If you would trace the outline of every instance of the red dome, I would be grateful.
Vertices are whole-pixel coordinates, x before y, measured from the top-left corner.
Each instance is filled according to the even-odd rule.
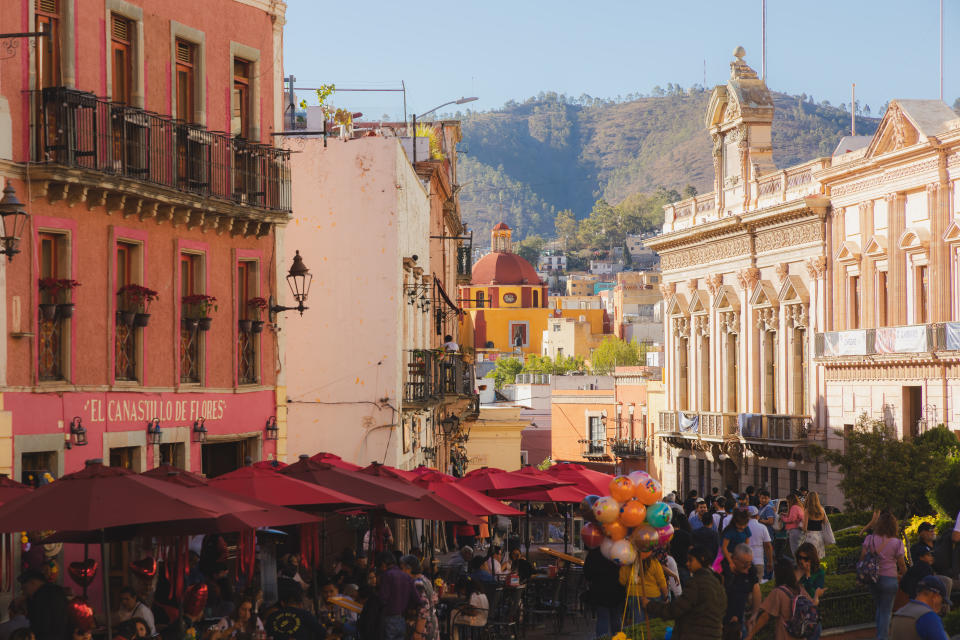
[[[540,278],[533,266],[525,259],[515,253],[495,252],[482,257],[473,267],[471,285],[487,285],[491,284],[502,285],[540,285]]]
[[[506,224],[507,223],[501,222],[494,226],[493,229],[494,231],[501,230],[510,230],[510,227]]]

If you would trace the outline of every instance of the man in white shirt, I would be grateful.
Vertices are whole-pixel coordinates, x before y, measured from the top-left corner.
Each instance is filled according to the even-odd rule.
[[[768,529],[758,521],[759,511],[757,507],[750,505],[748,509],[749,520],[748,521],[748,529],[750,533],[749,543],[753,556],[753,563],[759,576],[762,583],[767,581],[761,578],[765,575],[765,561],[772,566],[773,549],[772,542]]]
[[[716,499],[716,509],[713,515],[715,529],[720,532],[723,526],[724,518],[726,518],[728,514],[725,510],[725,498],[721,496]]]
[[[124,587],[120,592],[120,607],[116,619],[120,621],[124,621],[136,618],[142,619],[146,625],[148,632],[151,637],[157,635],[153,613],[139,598],[134,590],[128,587]]]
[[[444,335],[444,347],[445,351],[450,352],[459,352],[459,346],[457,342],[452,339],[454,338],[450,335]]]

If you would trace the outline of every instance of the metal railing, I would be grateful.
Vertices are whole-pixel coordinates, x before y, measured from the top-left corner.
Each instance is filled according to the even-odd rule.
[[[673,411],[659,411],[659,422],[657,428],[657,432],[668,433],[674,433],[678,432],[678,419],[677,412]]]
[[[475,396],[475,366],[465,361],[462,354],[454,352],[442,352],[422,349],[410,351],[407,363],[407,370],[404,385],[404,401],[410,403],[425,403],[444,395]]]
[[[290,152],[273,146],[248,141],[155,113],[102,99],[90,93],[62,87],[43,88],[39,146],[34,156],[34,162],[53,163],[133,179],[205,197],[212,197],[265,210],[291,212]]]
[[[610,442],[610,448],[612,453],[619,458],[637,458],[646,457],[645,443],[641,440],[633,439],[612,439]]]
[[[582,447],[582,456],[585,458],[598,458],[607,456],[607,444],[605,440],[599,439],[586,439],[577,441]]]
[[[733,435],[737,433],[737,416],[733,413],[707,412],[699,412],[699,427],[701,436],[714,437],[723,437],[729,435]]]
[[[817,333],[815,337],[815,357],[834,357],[887,354],[928,353],[933,351],[960,350],[960,323],[931,323],[924,324]]]
[[[746,431],[741,434],[738,425],[738,414],[715,412],[683,412],[689,417],[696,414],[698,423],[688,431],[681,431],[679,424],[679,411],[659,411],[660,418],[657,433],[663,433],[716,438],[724,438],[730,436],[741,436],[748,439],[778,441],[792,441],[801,440],[807,437],[811,428],[812,422],[809,416],[799,415],[764,414],[759,417],[759,431]]]
[[[808,430],[808,426],[811,422],[809,416],[779,415],[764,415],[762,426],[762,438],[767,440],[790,441],[800,440],[806,437]]]

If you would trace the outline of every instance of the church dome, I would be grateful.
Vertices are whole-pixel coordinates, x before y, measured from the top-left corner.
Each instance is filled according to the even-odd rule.
[[[502,252],[493,252],[483,257],[473,266],[471,284],[476,285],[540,285],[540,278],[534,267],[524,258],[514,253]]]

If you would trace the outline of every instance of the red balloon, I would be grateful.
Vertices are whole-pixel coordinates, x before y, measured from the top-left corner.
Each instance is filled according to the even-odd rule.
[[[603,530],[610,539],[614,541],[619,541],[626,537],[628,532],[627,527],[618,521],[614,521],[614,522],[603,525]]]
[[[157,561],[152,557],[150,556],[131,562],[129,566],[130,570],[135,574],[143,578],[151,578],[157,573]]]
[[[586,547],[592,549],[599,547],[605,536],[603,532],[597,524],[590,522],[584,524],[581,530],[581,537]]]
[[[621,509],[620,521],[625,527],[632,528],[640,525],[646,520],[646,508],[643,503],[635,499],[631,499],[625,503]]]
[[[88,586],[93,582],[98,570],[98,562],[93,559],[89,559],[85,562],[81,561],[70,563],[68,567],[68,573],[73,581],[82,587]]]

